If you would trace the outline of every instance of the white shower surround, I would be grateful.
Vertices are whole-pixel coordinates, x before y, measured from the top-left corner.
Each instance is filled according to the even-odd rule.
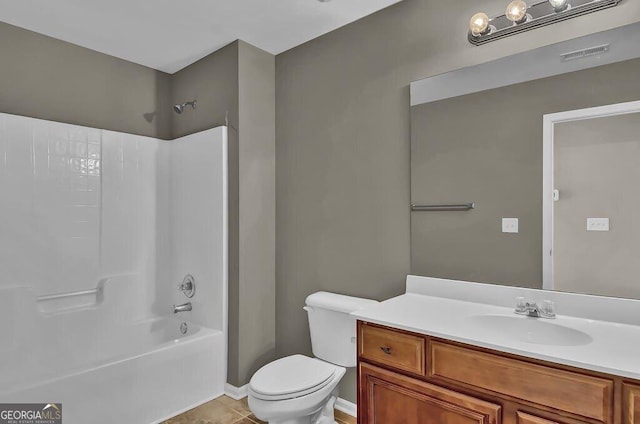
[[[222,394],[226,380],[227,322],[227,128],[219,127],[169,142],[156,139],[0,113],[0,334],[0,402],[63,402],[63,417],[66,424],[112,422],[115,413],[120,422],[152,423]],[[197,283],[196,297],[188,299],[176,289],[185,273],[193,273]],[[173,317],[172,304],[192,301],[194,310]],[[190,330],[184,337],[178,331],[181,322],[188,322]],[[101,416],[96,410],[108,405],[112,415]]]

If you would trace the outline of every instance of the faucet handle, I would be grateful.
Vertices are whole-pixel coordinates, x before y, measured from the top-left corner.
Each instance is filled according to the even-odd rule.
[[[179,291],[182,291],[185,295],[187,297],[192,299],[195,294],[195,280],[193,276],[189,274],[187,274],[184,278],[181,284],[179,284]]]
[[[522,313],[526,312],[527,308],[527,303],[524,297],[516,297],[516,303],[515,312],[518,313]]]
[[[553,301],[549,300],[545,300],[543,303],[541,310],[541,313],[544,317],[549,318],[553,318],[556,316],[555,311],[555,305]]]

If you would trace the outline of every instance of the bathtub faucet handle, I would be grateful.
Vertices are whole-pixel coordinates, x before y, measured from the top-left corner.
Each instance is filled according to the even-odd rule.
[[[193,276],[189,274],[187,274],[184,278],[181,284],[179,284],[179,291],[181,291],[184,293],[186,297],[191,298],[195,295],[195,280]]]

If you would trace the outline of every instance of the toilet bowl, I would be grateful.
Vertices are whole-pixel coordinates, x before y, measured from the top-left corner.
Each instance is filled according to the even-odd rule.
[[[305,309],[308,315],[314,358],[298,354],[282,358],[272,362],[259,369],[250,380],[248,391],[248,399],[249,407],[256,417],[271,424],[334,424],[334,404],[338,397],[338,384],[346,372],[346,368],[356,366],[356,331],[355,320],[349,313],[377,303],[376,301],[324,292],[318,292],[307,297]]]
[[[257,417],[272,424],[334,424],[333,407],[338,395],[337,386],[346,372],[346,368],[302,355],[293,355],[273,362],[260,369],[252,378],[249,387],[249,407]]]

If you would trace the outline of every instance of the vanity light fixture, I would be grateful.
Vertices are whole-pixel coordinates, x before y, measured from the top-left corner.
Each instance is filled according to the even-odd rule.
[[[508,36],[579,16],[617,5],[621,0],[546,0],[528,4],[523,0],[513,0],[508,5],[504,14],[489,19],[485,13],[476,13],[471,19],[469,24],[468,39],[471,44],[480,45]]]

